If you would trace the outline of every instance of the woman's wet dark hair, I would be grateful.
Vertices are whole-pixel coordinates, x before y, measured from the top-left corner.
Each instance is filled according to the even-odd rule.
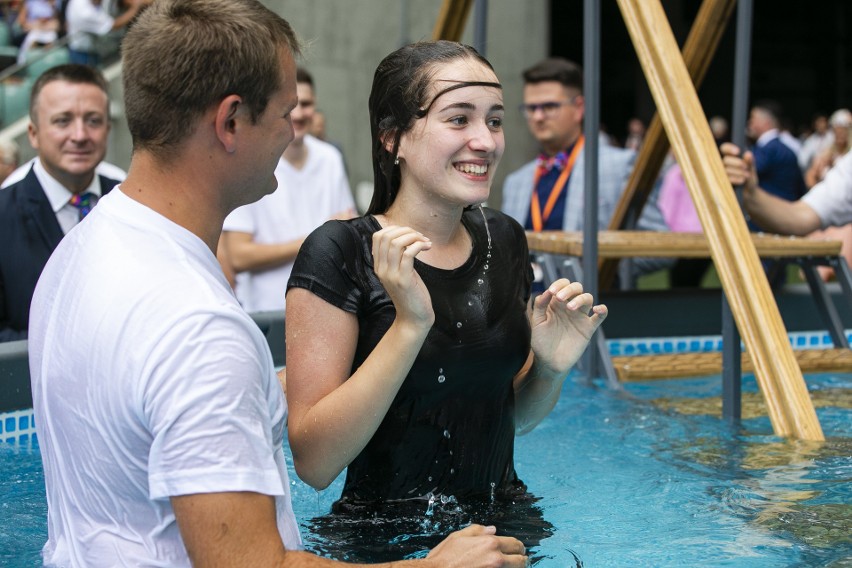
[[[402,134],[412,128],[416,120],[426,115],[434,99],[427,101],[436,64],[467,58],[478,61],[493,71],[491,64],[471,46],[449,41],[441,40],[409,44],[391,53],[380,63],[375,72],[369,103],[374,179],[374,192],[367,214],[380,214],[385,212],[394,201],[400,186],[400,167],[394,163]],[[441,91],[438,95],[454,88],[476,84],[500,87],[497,83],[460,83]]]

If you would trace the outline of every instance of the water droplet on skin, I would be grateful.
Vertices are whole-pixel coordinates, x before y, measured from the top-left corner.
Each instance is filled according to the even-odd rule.
[[[439,375],[438,378],[438,382],[440,383],[444,383],[446,379],[447,378],[443,375]]]
[[[489,266],[490,265],[486,264],[484,266],[484,270],[488,270]]]
[[[448,430],[444,430],[443,435],[446,439],[450,439],[451,436]]]
[[[468,306],[473,306],[473,302],[472,301],[468,301]]]
[[[454,474],[455,471],[454,468],[451,468],[450,470],[450,474]]]
[[[429,476],[428,479],[429,482],[433,481],[432,480],[432,476]]]
[[[461,323],[463,322],[457,322],[456,325],[457,328],[461,328],[463,324]]]
[[[480,285],[484,284],[484,280],[480,278],[480,279],[477,280],[477,283]]]

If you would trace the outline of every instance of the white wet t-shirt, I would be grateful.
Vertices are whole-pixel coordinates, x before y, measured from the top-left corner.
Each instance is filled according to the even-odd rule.
[[[189,562],[168,497],[197,493],[247,491],[275,496],[279,531],[287,549],[301,546],[291,504],[283,446],[287,410],[266,340],[256,325],[237,303],[212,252],[197,236],[126,196],[118,188],[100,200],[98,207],[65,237],[49,261],[36,288],[31,314],[29,344],[34,406],[47,490],[49,539],[43,550],[45,564],[61,566],[189,566]]]

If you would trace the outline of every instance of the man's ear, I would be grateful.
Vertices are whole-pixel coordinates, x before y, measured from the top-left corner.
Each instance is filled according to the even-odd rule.
[[[236,95],[229,95],[221,100],[216,108],[215,123],[214,127],[218,139],[228,153],[232,153],[236,151],[237,145],[237,137],[239,130],[239,121],[245,118],[248,111],[240,96]]]
[[[28,123],[28,127],[27,131],[29,142],[33,149],[38,150],[39,146],[37,136],[37,129],[35,125],[31,121]]]

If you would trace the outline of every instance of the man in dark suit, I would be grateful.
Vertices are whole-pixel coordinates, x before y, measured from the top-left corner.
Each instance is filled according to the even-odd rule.
[[[109,102],[106,82],[98,70],[85,66],[72,64],[55,67],[42,74],[33,85],[30,108],[29,141],[39,156],[24,179],[0,191],[0,341],[26,340],[31,298],[37,281],[47,260],[63,236],[77,224],[101,197],[120,181],[96,175],[95,168],[104,158],[110,125],[108,112]]]
[[[755,141],[753,152],[755,164],[760,186],[771,194],[788,201],[795,201],[804,195],[806,188],[795,149],[789,144],[780,128],[781,111],[779,105],[773,101],[766,100],[755,103],[751,110],[747,126],[749,136]],[[753,231],[763,229],[752,221],[748,224]]]

